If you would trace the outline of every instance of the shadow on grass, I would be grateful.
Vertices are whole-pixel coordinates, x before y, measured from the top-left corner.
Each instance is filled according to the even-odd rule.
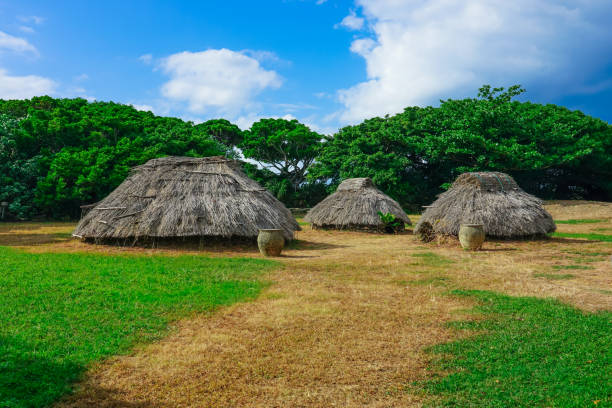
[[[46,406],[55,401],[62,395],[70,391],[71,383],[79,379],[85,369],[83,365],[73,363],[68,360],[60,361],[51,360],[37,354],[35,346],[12,337],[0,336],[0,407],[41,407]]]
[[[484,247],[477,251],[478,252],[482,253],[493,252],[503,252],[516,251],[519,249],[512,247],[496,247],[492,248],[486,247]]]
[[[68,241],[72,238],[70,233],[43,233],[39,234],[31,233],[4,233],[0,235],[0,246],[32,246],[64,242]]]
[[[86,369],[85,365],[73,362],[68,359],[60,360],[53,360],[40,355],[35,346],[14,337],[0,336],[0,407],[14,408],[19,407],[44,407],[49,406],[66,394],[70,393],[72,384],[81,378]],[[88,390],[89,394],[95,396],[95,402],[92,406],[88,400],[88,406],[126,408],[135,408],[154,407],[158,406],[150,403],[137,403],[118,400],[114,391],[107,389],[98,388]]]
[[[346,248],[350,246],[344,245],[340,245],[327,243],[317,242],[302,240],[297,240],[297,239],[287,243],[286,248],[294,250],[318,250],[333,249]]]
[[[556,236],[554,237],[549,238],[549,241],[553,243],[566,244],[591,244],[595,242],[601,242],[597,240],[580,239],[566,238]]]
[[[248,258],[218,258],[196,255],[175,257],[153,256],[110,256],[94,254],[30,253],[0,246],[0,360],[0,407],[6,408],[47,406],[69,390],[91,364],[113,355],[126,353],[138,344],[145,344],[163,337],[169,329],[169,324],[178,319],[202,313],[209,313],[219,307],[253,299],[266,284],[261,279],[263,273],[279,266],[276,261]],[[113,406],[137,406],[118,403]]]

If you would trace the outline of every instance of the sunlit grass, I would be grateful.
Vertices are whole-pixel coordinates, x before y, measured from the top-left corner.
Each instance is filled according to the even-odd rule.
[[[437,363],[438,368],[449,373],[425,383],[425,389],[439,397],[430,402],[432,406],[456,407],[574,407],[607,406],[612,403],[612,377],[609,370],[612,365],[612,312],[589,314],[554,300],[523,297],[513,297],[482,291],[454,291],[455,295],[474,297],[481,303],[476,308],[487,320],[465,321],[453,324],[459,329],[474,330],[485,333],[461,340],[437,346],[431,349],[442,356]]]
[[[599,234],[591,233],[571,233],[556,232],[549,234],[554,237],[569,238],[575,238],[591,240],[593,241],[612,242],[612,235]]]
[[[560,224],[568,224],[572,225],[583,224],[590,224],[604,222],[607,220],[599,219],[569,219],[567,220],[555,220],[555,223]]]
[[[84,254],[40,253],[36,254],[0,247],[0,392],[0,407],[36,407],[48,405],[70,389],[90,363],[111,355],[125,352],[136,344],[160,338],[172,320],[197,312],[209,311],[220,305],[226,305],[256,296],[264,284],[259,279],[260,272],[274,267],[276,263],[262,259],[210,258],[195,256],[166,257],[162,256],[115,256]]]

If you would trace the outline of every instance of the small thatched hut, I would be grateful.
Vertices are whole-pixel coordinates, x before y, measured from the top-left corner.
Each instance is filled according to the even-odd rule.
[[[398,229],[403,229],[403,224],[411,224],[410,219],[397,202],[376,188],[370,178],[352,178],[342,182],[334,193],[319,203],[306,214],[305,220],[311,223],[314,228],[351,229],[383,230],[385,225],[377,212],[385,214],[389,213],[394,215],[401,225]]]
[[[493,172],[474,172],[461,174],[455,181],[449,190],[441,194],[437,200],[426,209],[415,228],[415,233],[425,237],[436,235],[458,235],[460,224],[469,223],[480,223],[484,225],[484,229],[487,236],[497,238],[513,238],[539,236],[555,231],[556,227],[551,216],[543,207],[541,200],[523,191],[517,184],[514,179],[505,173]]]
[[[219,156],[202,158],[180,157],[168,157],[150,160],[146,163],[133,169],[125,181],[103,200],[98,203],[81,219],[73,235],[79,238],[98,241],[110,240],[147,241],[162,238],[256,238],[260,229],[282,229],[287,240],[293,239],[294,231],[301,229],[288,209],[269,192],[244,174],[238,162]]]

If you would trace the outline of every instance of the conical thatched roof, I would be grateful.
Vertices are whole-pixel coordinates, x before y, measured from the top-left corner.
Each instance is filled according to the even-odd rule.
[[[310,210],[304,219],[315,227],[322,228],[349,229],[374,229],[379,230],[385,228],[377,212],[394,214],[397,219],[407,224],[411,223],[409,218],[397,202],[376,188],[370,178],[354,178],[343,181],[334,193],[326,198]]]
[[[220,156],[203,158],[169,157],[150,160],[145,164],[134,168],[124,182],[94,207],[81,219],[73,235],[81,238],[98,240],[188,237],[239,237],[252,238],[257,236],[259,229],[282,228],[286,239],[292,239],[295,231],[301,229],[288,209],[269,192],[244,174],[238,162]]]
[[[429,229],[433,234],[458,235],[460,224],[469,223],[483,223],[486,236],[501,238],[514,238],[543,235],[555,231],[556,227],[551,216],[543,207],[541,200],[523,191],[508,174],[496,172],[475,172],[465,173],[458,177],[449,190],[443,193],[439,197],[423,214],[415,228],[415,234],[426,233]]]

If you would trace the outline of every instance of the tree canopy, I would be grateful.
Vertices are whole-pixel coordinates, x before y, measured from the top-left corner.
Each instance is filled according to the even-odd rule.
[[[429,203],[460,174],[467,171],[495,170],[510,173],[524,189],[542,198],[578,198],[612,200],[612,127],[601,120],[555,105],[544,105],[514,101],[513,98],[524,91],[517,85],[507,90],[486,86],[480,89],[479,98],[441,101],[440,107],[411,107],[394,116],[369,119],[358,125],[345,127],[332,137],[328,138],[310,173],[313,179],[327,179],[334,185],[343,179],[351,177],[371,177],[376,184],[399,201],[404,207],[414,209]]]
[[[243,163],[247,174],[269,189],[289,207],[314,206],[344,178],[369,177],[385,192],[400,202],[406,210],[417,210],[433,201],[461,172],[494,170],[510,173],[525,190],[545,199],[567,199],[576,198],[612,201],[612,126],[603,121],[560,106],[515,101],[524,90],[518,85],[507,89],[482,86],[476,98],[442,100],[439,107],[409,107],[397,115],[369,119],[357,125],[344,127],[332,136],[322,136],[296,120],[262,119],[245,132],[225,119],[213,119],[199,124],[139,111],[130,106],[109,102],[89,102],[83,99],[59,99],[40,97],[24,100],[0,101],[0,201],[8,201],[10,216],[22,219],[35,217],[74,218],[80,214],[79,205],[99,201],[121,183],[131,168],[153,158],[170,155],[191,156],[225,155],[246,158],[261,165]]]
[[[317,158],[322,148],[323,135],[313,131],[296,120],[276,119],[261,119],[253,124],[249,130],[244,132],[244,140],[240,146],[245,157],[253,160],[260,164],[260,170],[253,167],[248,168],[249,174],[269,189],[281,200],[291,207],[305,207],[315,204],[317,200],[324,198],[325,192],[325,186],[315,180],[306,184],[308,170]]]
[[[127,175],[130,168],[153,158],[169,155],[204,156],[230,153],[231,149],[219,141],[236,131],[228,121],[209,122],[195,126],[179,119],[156,116],[149,112],[139,111],[130,106],[113,103],[100,102],[90,103],[83,99],[54,99],[47,96],[29,100],[9,101],[0,101],[0,178],[0,200],[9,202],[9,212],[20,218],[39,216],[55,218],[75,217],[79,215],[79,205],[98,201],[120,184]]]

